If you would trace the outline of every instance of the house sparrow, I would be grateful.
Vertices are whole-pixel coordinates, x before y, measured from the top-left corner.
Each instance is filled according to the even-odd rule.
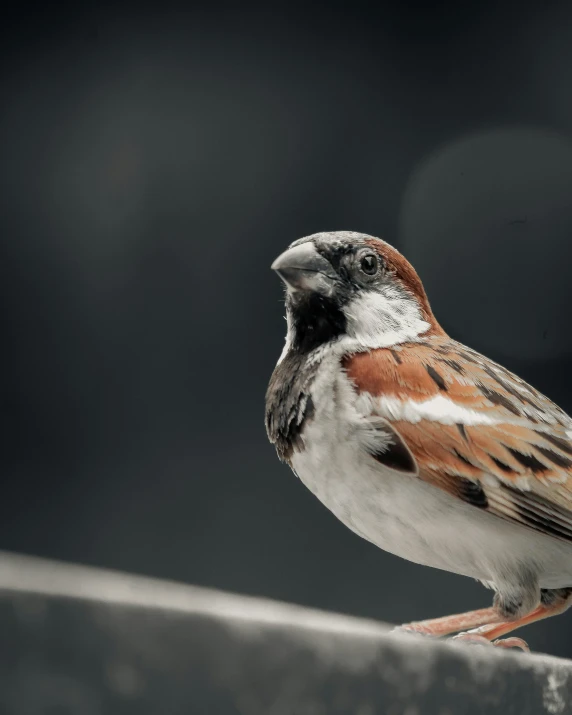
[[[286,342],[269,384],[266,397],[266,430],[279,455],[310,490],[350,529],[383,549],[414,562],[473,577],[495,591],[493,607],[442,618],[406,624],[400,628],[437,637],[464,631],[456,638],[527,650],[526,643],[518,638],[498,639],[519,627],[563,611],[572,604],[572,420],[559,407],[508,370],[449,337],[434,318],[422,283],[414,269],[396,249],[379,239],[355,232],[318,233],[296,241],[271,265],[286,285]]]

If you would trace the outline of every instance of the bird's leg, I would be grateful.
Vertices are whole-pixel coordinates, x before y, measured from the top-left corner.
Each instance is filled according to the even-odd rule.
[[[552,603],[540,605],[528,614],[515,620],[489,623],[460,634],[454,638],[475,642],[488,642],[497,647],[519,647],[527,651],[529,650],[526,642],[519,638],[512,638],[501,640],[497,639],[521,627],[564,612],[572,603],[572,599],[569,597],[558,599]]]
[[[425,635],[437,637],[449,635],[467,629],[474,629],[481,625],[499,623],[503,620],[496,608],[491,607],[458,614],[432,619],[404,624],[394,629],[395,631],[419,633]]]

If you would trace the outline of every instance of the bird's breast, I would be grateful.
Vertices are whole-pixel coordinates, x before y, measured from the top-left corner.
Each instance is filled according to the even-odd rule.
[[[314,409],[313,417],[305,424],[302,434],[303,448],[294,452],[291,461],[293,469],[310,491],[351,530],[383,549],[411,561],[490,582],[497,582],[506,574],[507,564],[531,562],[531,568],[537,568],[536,561],[543,562],[548,585],[553,583],[548,571],[557,573],[564,548],[521,527],[513,525],[468,504],[417,477],[388,469],[372,458],[359,442],[360,423],[366,417],[361,411],[364,401],[359,399],[345,372],[336,364],[325,364],[320,367],[310,391]]]
[[[360,440],[365,416],[360,409],[360,402],[353,386],[337,362],[331,365],[323,364],[314,381],[311,391],[314,414],[304,427],[302,436],[303,448],[292,455],[292,468],[311,492],[347,526],[355,532],[384,549],[414,561],[424,563],[440,561],[432,546],[426,539],[419,521],[431,522],[442,517],[445,506],[439,493],[428,500],[423,493],[428,487],[418,479],[385,468],[365,450]]]

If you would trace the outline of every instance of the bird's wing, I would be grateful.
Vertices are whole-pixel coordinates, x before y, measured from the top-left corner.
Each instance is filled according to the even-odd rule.
[[[343,367],[359,394],[360,410],[369,416],[365,447],[376,460],[411,477],[420,478],[479,508],[484,509],[500,517],[561,539],[572,541],[572,420],[561,409],[522,380],[499,365],[447,337],[435,336],[422,342],[346,356]]]

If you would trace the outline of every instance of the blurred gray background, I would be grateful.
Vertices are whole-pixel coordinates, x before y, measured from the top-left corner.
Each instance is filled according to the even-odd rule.
[[[286,3],[267,10],[190,6],[185,10],[144,6],[131,10],[88,5],[12,10],[2,22],[0,208],[2,476],[0,548],[260,595],[399,623],[489,605],[491,594],[468,579],[417,566],[382,552],[344,528],[278,460],[263,428],[264,390],[283,343],[284,327],[281,286],[268,266],[291,240],[317,231],[349,229],[381,236],[401,249],[421,273],[439,320],[452,335],[516,371],[568,410],[572,410],[572,334],[570,330],[572,229],[572,6],[568,3],[539,4],[380,2],[375,10],[340,4],[294,12]],[[522,631],[534,649],[572,657],[571,613]]]

